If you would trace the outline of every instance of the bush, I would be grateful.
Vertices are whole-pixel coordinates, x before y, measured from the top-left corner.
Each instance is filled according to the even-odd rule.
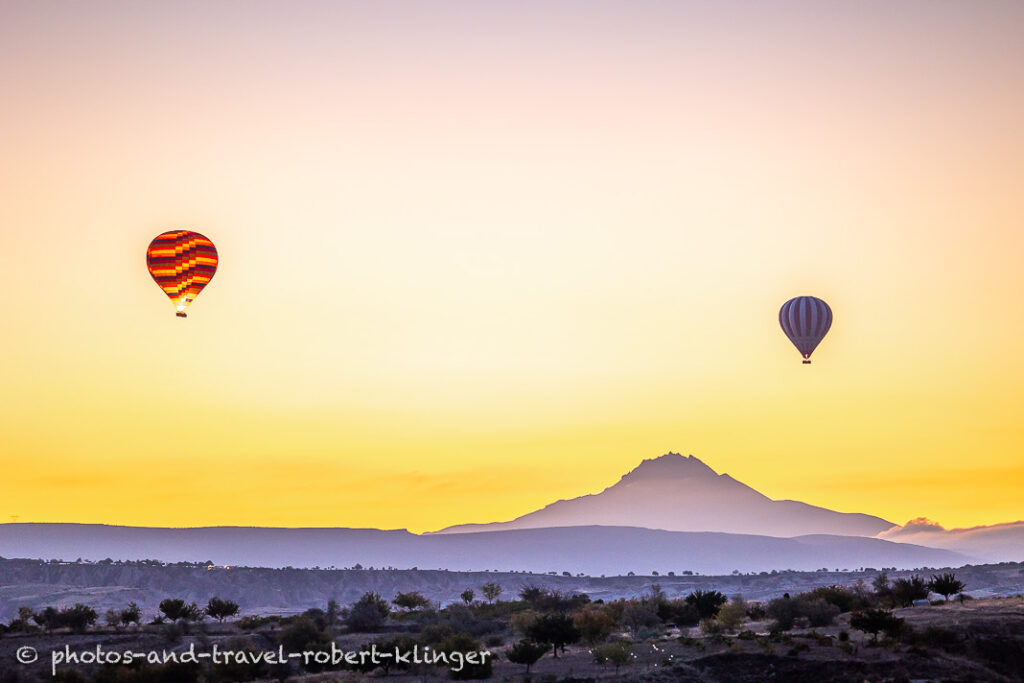
[[[877,641],[877,637],[880,632],[892,636],[897,636],[902,628],[904,620],[896,617],[888,610],[873,608],[852,614],[849,622],[852,628],[871,634],[873,641]]]
[[[605,644],[594,649],[593,653],[594,663],[602,664],[609,662],[614,665],[616,674],[618,674],[619,668],[632,662],[633,658],[632,645],[626,641],[617,641],[617,642]]]
[[[654,603],[635,600],[630,600],[625,604],[622,612],[621,621],[622,625],[635,635],[643,630],[652,628],[661,623],[657,612],[657,608]]]
[[[797,598],[802,598],[810,602],[817,600],[822,600],[838,608],[840,614],[868,608],[871,606],[863,595],[841,586],[834,585],[816,588],[808,592],[802,594]]]
[[[715,619],[727,633],[735,633],[746,617],[746,609],[742,599],[740,599],[721,606]]]
[[[771,628],[772,632],[779,631],[787,631],[792,629],[799,614],[797,602],[793,599],[788,597],[783,597],[771,600],[766,607],[767,614],[773,621]]]
[[[549,644],[552,648],[553,656],[557,659],[559,647],[563,649],[566,645],[577,642],[580,637],[580,633],[573,624],[573,619],[565,614],[555,613],[541,615],[527,630],[528,637],[537,642]]]
[[[92,608],[81,603],[77,603],[72,607],[61,609],[59,613],[59,622],[73,631],[77,633],[82,633],[95,623],[98,617],[96,611]]]
[[[700,622],[701,618],[699,613],[695,605],[685,600],[678,599],[676,600],[666,601],[658,605],[658,617],[664,622],[680,627],[695,626]]]
[[[400,608],[412,611],[420,609],[429,606],[430,601],[417,591],[412,591],[407,593],[398,593],[392,602]]]
[[[537,643],[527,639],[523,639],[506,650],[506,656],[509,661],[516,664],[522,664],[526,666],[526,673],[529,674],[532,665],[541,658],[548,648],[547,644]]]
[[[573,624],[580,633],[582,640],[592,644],[605,640],[610,634],[615,623],[613,617],[605,610],[595,607],[590,607],[577,612],[573,618]]]
[[[928,586],[922,577],[918,576],[913,576],[909,578],[901,578],[896,580],[891,587],[891,596],[894,604],[905,607],[911,605],[916,600],[927,599],[929,594]]]
[[[344,621],[349,630],[355,632],[369,632],[381,627],[390,612],[389,604],[378,593],[366,592],[347,612]]]
[[[801,616],[806,617],[810,626],[815,627],[827,626],[833,624],[840,612],[840,608],[834,604],[821,599],[817,599],[810,601],[800,601],[798,609]]]
[[[715,618],[707,619],[700,622],[700,631],[706,635],[721,635],[724,629],[721,623]]]
[[[326,634],[318,628],[313,620],[304,616],[298,619],[281,631],[278,637],[279,644],[288,652],[304,652],[308,651],[317,652],[329,650],[330,640]],[[305,667],[307,671],[314,672],[322,670],[326,666],[310,661],[309,665]]]

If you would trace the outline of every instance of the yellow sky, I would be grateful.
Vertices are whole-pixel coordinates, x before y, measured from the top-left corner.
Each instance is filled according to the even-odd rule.
[[[904,521],[922,514],[958,527],[1020,519],[1024,464],[1021,249],[1024,244],[1024,9],[1017,3],[752,3],[570,2],[552,3],[53,3],[0,1],[0,360],[0,519],[186,526],[211,524],[406,527],[416,531],[516,516],[552,501],[600,490],[643,459],[673,450],[692,454],[769,495]],[[195,229],[215,241],[222,260],[216,276],[182,321],[145,270],[145,246],[159,231]],[[836,322],[807,368],[777,326],[780,303],[804,293],[830,302]]]

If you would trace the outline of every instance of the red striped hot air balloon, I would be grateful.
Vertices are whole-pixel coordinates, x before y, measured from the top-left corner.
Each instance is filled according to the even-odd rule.
[[[787,301],[781,308],[779,314],[780,325],[787,336],[804,358],[803,364],[811,364],[810,356],[829,330],[832,322],[832,311],[826,302],[813,296],[800,296]]]
[[[177,316],[184,318],[188,307],[214,276],[218,262],[218,253],[212,241],[198,233],[185,230],[176,230],[162,233],[152,240],[147,250],[147,266],[152,277],[175,305]]]

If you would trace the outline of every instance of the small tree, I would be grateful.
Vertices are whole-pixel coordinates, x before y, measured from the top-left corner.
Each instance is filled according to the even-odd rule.
[[[430,605],[430,601],[424,596],[415,590],[407,593],[398,593],[392,602],[398,607],[410,611],[424,608]]]
[[[491,603],[501,595],[503,589],[502,589],[501,585],[495,582],[490,582],[485,584],[480,588],[483,595],[488,602]]]
[[[505,654],[509,661],[516,664],[522,664],[526,666],[526,674],[529,674],[532,665],[538,661],[547,650],[547,644],[537,643],[527,639],[523,639],[518,642],[507,649]]]
[[[727,602],[726,596],[718,591],[705,591],[698,589],[690,593],[686,598],[686,602],[692,604],[696,608],[701,619],[708,619],[716,616],[721,605]]]
[[[173,599],[170,598],[162,600],[159,604],[159,609],[166,619],[175,622],[184,617],[187,607],[185,601],[181,599]]]
[[[195,622],[202,621],[206,615],[203,609],[199,607],[196,603],[191,603],[183,609],[181,618],[185,621],[193,621]]]
[[[655,603],[636,600],[629,600],[625,605],[622,612],[621,621],[622,625],[635,635],[645,629],[649,629],[658,625],[660,621]]]
[[[614,619],[609,613],[602,609],[595,607],[582,609],[573,616],[573,624],[580,633],[582,640],[592,644],[598,643],[606,639],[611,632],[614,625]]]
[[[389,604],[378,593],[366,592],[348,611],[344,621],[351,631],[362,632],[371,631],[381,625],[390,613]]]
[[[746,609],[742,599],[731,602],[720,607],[716,619],[722,628],[729,633],[735,633],[746,617]]]
[[[895,604],[906,607],[911,605],[916,600],[928,599],[929,589],[927,584],[923,578],[919,576],[913,576],[909,578],[901,578],[896,580],[892,587],[892,597]]]
[[[871,634],[873,642],[877,642],[877,633],[884,632],[893,636],[898,634],[904,620],[896,617],[888,610],[874,608],[853,613],[850,618],[850,624],[852,628]]]
[[[966,584],[956,579],[955,573],[950,572],[939,575],[933,575],[931,580],[928,584],[928,588],[933,592],[943,596],[947,603],[950,596],[962,593]]]
[[[239,605],[232,601],[228,600],[223,600],[217,597],[212,597],[209,601],[205,609],[206,614],[216,619],[221,622],[226,618],[236,615],[239,611]]]
[[[7,631],[12,632],[29,632],[37,629],[29,622],[34,620],[38,623],[40,623],[31,607],[25,606],[20,606],[17,611],[17,617],[8,623]]]
[[[47,631],[52,631],[62,626],[59,611],[54,607],[48,606],[42,610],[32,615],[33,620]]]
[[[278,643],[290,652],[322,652],[328,649],[330,640],[326,633],[319,629],[312,619],[306,616],[300,616],[293,622],[281,630],[278,636]],[[311,662],[305,666],[307,671],[314,672],[324,669],[327,665]]]
[[[551,645],[554,659],[558,657],[558,649],[563,648],[567,645],[579,641],[580,633],[573,624],[572,618],[565,614],[559,613],[550,613],[540,616],[527,630],[527,636],[535,641]]]
[[[79,633],[84,632],[90,626],[96,622],[98,615],[94,609],[81,603],[77,603],[72,607],[62,609],[59,614],[59,619],[62,625],[69,627],[74,632]]]
[[[132,623],[139,625],[141,621],[141,611],[139,607],[135,602],[131,602],[128,607],[120,612],[120,621],[126,627]]]
[[[594,649],[594,659],[595,663],[602,664],[606,662],[610,662],[614,665],[616,676],[620,667],[631,663],[633,656],[632,647],[630,643],[626,641],[617,641],[615,642],[606,644]]]
[[[468,605],[472,603],[474,599],[475,595],[473,589],[467,589],[461,593],[460,596],[464,603]]]

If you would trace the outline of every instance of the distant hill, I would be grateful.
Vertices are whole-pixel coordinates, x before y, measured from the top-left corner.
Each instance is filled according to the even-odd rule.
[[[897,525],[883,519],[865,514],[843,513],[790,500],[773,500],[726,474],[719,474],[696,457],[669,453],[658,458],[645,460],[615,484],[600,493],[554,502],[541,509],[505,522],[451,526],[434,533],[441,534],[537,528],[598,525],[640,527],[673,531],[707,531],[787,537],[815,534],[874,536]]]
[[[367,529],[299,529],[220,527],[177,529],[64,524],[1,524],[0,529],[0,556],[71,560],[81,558],[96,561],[108,558],[117,560],[210,561],[218,565],[244,565],[256,567],[347,567],[351,566],[441,569],[468,571],[489,569],[598,575],[692,570],[704,574],[792,569],[803,570],[873,566],[915,567],[963,564],[971,559],[953,552],[870,538],[827,535],[814,535],[791,538],[700,532],[677,532],[626,527],[589,526],[424,535]]]

